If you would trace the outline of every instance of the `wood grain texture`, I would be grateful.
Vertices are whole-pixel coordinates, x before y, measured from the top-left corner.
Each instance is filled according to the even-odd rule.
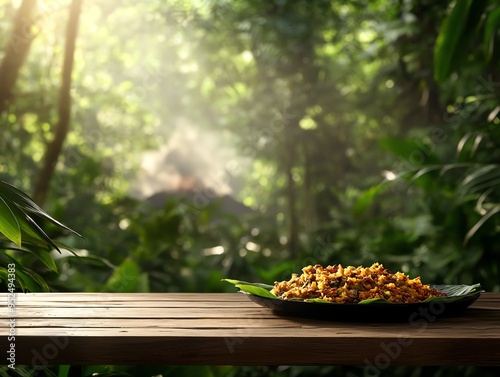
[[[500,366],[500,293],[484,293],[468,310],[456,317],[439,319],[433,322],[405,323],[353,323],[278,316],[268,309],[259,306],[241,294],[158,293],[152,294],[68,293],[16,294],[16,309],[13,314],[7,311],[7,294],[0,294],[0,316],[4,324],[15,318],[15,334],[16,364],[91,364],[183,364],[206,365],[358,365],[382,369],[386,365],[471,365]],[[0,350],[9,350],[8,325],[0,328]]]

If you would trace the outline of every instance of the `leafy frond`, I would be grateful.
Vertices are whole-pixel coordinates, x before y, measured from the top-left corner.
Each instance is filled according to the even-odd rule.
[[[33,255],[50,270],[57,273],[58,269],[49,252],[54,249],[60,252],[59,243],[51,239],[45,232],[36,220],[46,220],[58,227],[80,236],[78,233],[54,219],[45,212],[26,194],[11,184],[0,180],[0,259],[6,261],[5,265],[12,263],[16,266],[15,270],[16,280],[23,291],[36,291],[40,288],[44,291],[49,291],[49,287],[43,278],[36,272],[20,263],[12,254],[12,252],[22,252]],[[7,281],[8,272],[5,267],[0,267],[0,280]]]
[[[45,220],[61,228],[79,236],[79,234],[50,216],[44,211],[26,194],[14,186],[1,180],[0,183],[0,232],[8,239],[20,247],[22,242],[35,243],[39,246],[44,245],[48,248],[53,248],[59,251],[59,248],[36,222],[35,218]]]
[[[497,193],[500,193],[500,164],[462,163],[451,163],[449,164],[437,164],[423,167],[399,175],[400,178],[405,178],[414,181],[430,172],[439,171],[441,177],[445,177],[447,173],[453,170],[461,170],[461,177],[456,188],[456,197],[459,203],[464,203],[472,200],[476,201],[475,210],[482,216],[467,233],[464,238],[465,245],[481,227],[489,220],[500,213],[500,198]],[[463,145],[456,149],[460,151],[463,149]],[[465,135],[460,142],[464,142]]]

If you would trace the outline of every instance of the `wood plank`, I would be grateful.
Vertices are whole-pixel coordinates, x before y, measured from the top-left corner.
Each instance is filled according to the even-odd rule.
[[[74,308],[68,307],[47,306],[35,307],[17,307],[14,315],[18,318],[50,317],[57,318],[110,318],[114,317],[125,318],[194,318],[206,316],[209,318],[228,318],[241,316],[247,318],[252,318],[263,315],[272,316],[272,312],[251,302],[248,302],[249,306],[245,305],[241,306],[240,303],[230,304],[226,307],[227,303],[220,307],[216,303],[210,302],[207,304],[202,303],[198,304],[178,303],[172,302],[172,305],[164,308],[160,307],[123,307],[119,306],[113,307],[105,307],[101,304],[93,306],[84,306],[78,305]],[[485,307],[483,305],[474,304],[467,312],[469,316],[476,312],[480,308]],[[14,313],[3,311],[0,315],[3,319],[12,317]],[[208,305],[205,309],[202,305]]]
[[[16,346],[16,361],[34,365],[54,362],[74,365],[89,364],[162,364],[225,365],[365,365],[367,359],[370,364],[415,365],[477,365],[479,360],[480,365],[500,365],[500,356],[494,350],[500,349],[500,339],[469,339],[466,348],[462,339],[446,340],[431,337],[427,338],[413,339],[401,337],[385,337],[383,342],[378,338],[312,337],[298,338],[226,336],[215,337],[210,335],[186,337],[182,334],[178,336],[169,335],[144,338],[126,335],[113,337],[73,336],[21,337]],[[485,353],[485,348],[493,351]]]
[[[465,318],[444,319],[428,324],[425,328],[407,323],[380,324],[376,323],[352,323],[295,318],[284,318],[276,316],[268,318],[253,318],[249,319],[239,318],[216,320],[206,318],[184,319],[121,319],[117,318],[99,319],[71,319],[71,323],[64,325],[65,318],[55,319],[16,319],[16,331],[21,335],[50,334],[52,330],[66,328],[66,332],[75,336],[94,335],[96,330],[103,336],[113,336],[118,329],[136,336],[160,336],[167,331],[178,331],[186,336],[200,335],[199,329],[210,330],[207,334],[214,335],[220,334],[233,336],[245,332],[246,336],[295,337],[307,337],[314,336],[319,338],[337,336],[350,337],[354,336],[363,337],[381,337],[393,336],[403,333],[410,335],[414,338],[429,337],[439,337],[443,339],[500,338],[500,321],[496,318],[486,317],[481,320],[471,323]],[[7,329],[0,329],[0,335],[7,335]],[[163,330],[157,332],[158,327]],[[458,327],[462,331],[455,331]]]
[[[15,309],[15,318],[33,318],[37,317],[64,318],[166,318],[233,318],[237,317],[244,318],[250,318],[269,317],[273,315],[270,310],[262,307],[248,308],[236,308],[232,307],[226,308],[199,308],[195,307],[189,308],[176,307],[160,308],[149,308],[145,307],[137,308],[109,307],[89,307],[67,308],[42,307],[34,308],[27,307]],[[0,314],[0,318],[13,318],[12,313],[5,311]]]
[[[488,322],[465,328],[460,332],[454,331],[456,325],[447,323],[431,324],[424,330],[419,327],[408,325],[397,325],[380,327],[376,324],[372,325],[364,324],[340,324],[336,322],[321,325],[299,321],[295,323],[264,319],[253,321],[232,321],[232,326],[226,325],[215,327],[212,320],[212,326],[202,320],[197,320],[194,326],[185,320],[181,322],[167,320],[160,323],[150,320],[141,322],[129,321],[104,321],[103,326],[95,326],[85,325],[78,327],[59,326],[39,327],[34,323],[28,322],[16,324],[16,330],[19,335],[34,335],[41,334],[48,335],[54,330],[60,331],[77,336],[99,335],[104,338],[119,333],[127,332],[131,335],[141,337],[148,336],[161,336],[166,333],[190,336],[199,336],[202,332],[209,336],[234,336],[244,334],[249,337],[297,337],[315,337],[319,338],[330,337],[345,337],[376,338],[383,339],[404,333],[413,338],[470,339],[500,338],[500,327],[498,323]],[[2,328],[2,333],[6,332]]]
[[[74,318],[69,321],[65,318],[41,318],[30,319],[17,319],[16,324],[17,329],[25,327],[42,328],[147,328],[187,328],[196,329],[201,328],[210,329],[214,329],[214,320],[205,318],[181,319],[172,320],[142,319],[86,319]],[[292,321],[276,317],[273,318],[259,319],[236,319],[232,318],[226,319],[217,322],[217,328],[222,330],[229,328],[254,328],[258,327],[269,328],[281,328],[302,327]],[[308,323],[315,324],[314,319]]]
[[[57,307],[62,308],[86,308],[90,307],[95,308],[115,308],[119,307],[124,308],[141,308],[145,307],[152,308],[165,308],[169,307],[190,308],[198,307],[215,308],[240,308],[244,307],[249,308],[261,307],[250,300],[244,301],[223,301],[219,302],[215,301],[159,301],[115,301],[111,302],[101,301],[97,302],[73,301],[72,302],[68,301],[62,302],[58,301],[54,301],[16,302],[16,308],[30,308]]]
[[[191,302],[196,301],[200,301],[204,302],[211,301],[247,301],[246,295],[239,293],[170,293],[121,293],[99,292],[92,293],[84,292],[70,292],[66,293],[56,292],[48,293],[16,293],[16,299],[20,302],[48,301],[51,302],[57,301],[62,302],[75,302],[79,301],[86,302],[94,302],[103,298],[106,302],[125,301],[187,301]],[[0,298],[6,294],[0,292]]]

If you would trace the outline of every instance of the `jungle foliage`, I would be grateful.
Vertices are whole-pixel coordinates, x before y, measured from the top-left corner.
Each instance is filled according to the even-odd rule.
[[[0,0],[0,165],[0,260],[17,265],[19,290],[138,292],[231,292],[235,290],[220,281],[226,277],[268,283],[284,279],[305,265],[318,263],[352,265],[378,263],[437,284],[481,284],[486,291],[500,291],[500,9],[496,0],[400,1],[330,0],[207,0],[132,1],[92,0],[22,1]],[[185,124],[195,125],[195,130],[212,132],[239,152],[210,172],[212,187],[200,183],[191,191],[168,196],[160,207],[132,193],[144,153],[164,147]],[[96,366],[81,369],[81,375],[174,375],[241,376],[276,375],[299,376],[361,373],[353,368],[246,367],[153,368]],[[213,186],[232,186],[235,198],[251,209],[241,217],[225,212],[223,199],[214,195]],[[489,375],[490,371],[470,368],[416,368],[411,375]],[[17,204],[7,201],[18,188],[44,235],[32,229]],[[183,149],[185,155],[201,154],[207,146],[198,142]],[[408,375],[406,368],[389,368],[380,375]],[[0,268],[1,289],[7,288],[3,264]],[[61,367],[55,375],[66,376],[70,369]],[[185,164],[185,171],[204,170]]]

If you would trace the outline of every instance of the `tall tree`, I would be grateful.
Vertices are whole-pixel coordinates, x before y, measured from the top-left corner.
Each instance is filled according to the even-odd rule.
[[[0,115],[6,110],[9,101],[12,100],[13,90],[21,67],[28,53],[33,37],[32,30],[32,24],[33,17],[37,8],[37,4],[36,0],[23,0],[17,12],[10,37],[5,48],[5,54],[0,67]]]
[[[71,86],[71,74],[73,69],[75,48],[79,21],[81,10],[82,0],[73,0],[69,9],[69,16],[67,25],[65,49],[62,76],[62,82],[59,97],[59,108],[58,106],[59,119],[55,131],[54,138],[47,148],[42,167],[39,173],[34,190],[34,200],[42,206],[45,201],[52,177],[53,177],[57,161],[61,153],[63,145],[69,130],[71,110],[71,96],[70,92]]]

